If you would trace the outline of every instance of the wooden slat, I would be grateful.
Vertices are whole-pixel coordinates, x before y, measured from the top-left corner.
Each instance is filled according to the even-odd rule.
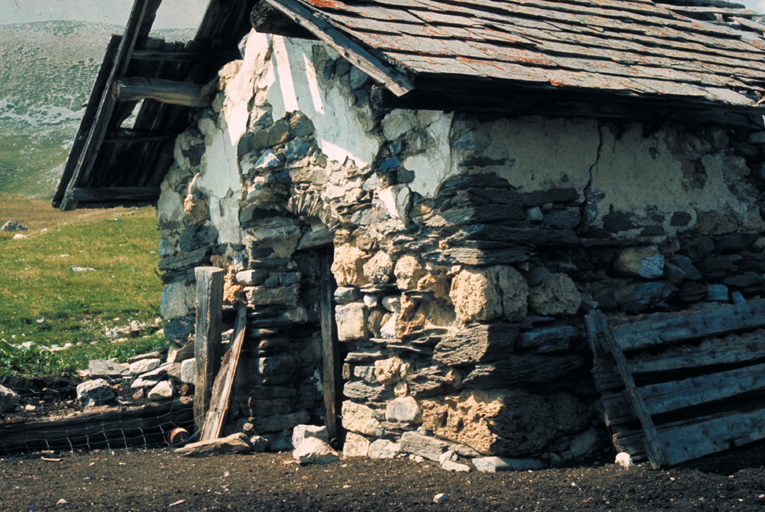
[[[323,20],[294,0],[263,0],[282,12],[294,21],[307,29],[360,69],[387,86],[396,96],[401,96],[411,91],[413,87],[407,78],[396,69],[384,64],[381,60],[333,26]]]
[[[200,436],[200,442],[220,438],[230,409],[230,401],[233,384],[235,380],[246,329],[246,307],[245,303],[240,303],[231,344],[223,359],[221,366],[212,388],[212,396],[208,412]]]
[[[746,393],[765,390],[765,363],[754,366],[674,381],[650,385],[638,388],[637,392],[644,404],[649,414],[653,415],[672,411],[701,404],[733,397]]]
[[[226,52],[195,52],[173,51],[147,50],[134,50],[131,56],[132,60],[145,60],[168,61],[176,62],[193,61],[222,60],[228,61],[242,59],[241,53],[232,51]]]
[[[76,202],[80,202],[87,203],[91,202],[106,203],[114,201],[156,201],[160,195],[160,187],[110,187],[108,188],[75,188],[73,192],[73,197]]]
[[[670,372],[683,369],[700,368],[716,365],[735,364],[765,360],[765,331],[755,331],[754,333],[742,335],[731,335],[723,339],[713,338],[705,340],[699,347],[687,348],[681,353],[659,358],[652,356],[650,360],[643,360],[639,358],[631,358],[628,362],[628,366],[632,375],[665,372]]]
[[[325,417],[329,438],[341,440],[341,426],[338,421],[342,392],[341,370],[342,364],[340,360],[334,310],[334,279],[331,269],[333,252],[325,250],[321,254],[320,264],[321,268],[321,284],[320,317],[322,334],[323,382]]]
[[[658,468],[666,463],[661,446],[658,441],[658,435],[653,421],[637,391],[634,380],[627,367],[627,362],[621,349],[614,338],[609,326],[605,324],[601,332],[613,356],[626,387],[626,392],[630,398],[634,409],[646,435],[646,449],[649,460],[654,468]]]
[[[672,465],[729,449],[733,446],[741,446],[765,438],[765,409],[752,412],[744,412],[705,421],[664,431],[660,435],[660,442],[668,464]]]
[[[133,102],[145,99],[151,99],[158,102],[192,107],[203,108],[210,106],[212,101],[210,97],[206,96],[202,93],[203,85],[162,79],[135,77],[124,77],[117,80],[112,91],[116,100],[120,102]]]
[[[224,274],[222,269],[215,267],[196,267],[195,272],[197,283],[196,292],[197,300],[195,346],[195,383],[194,410],[195,424],[198,430],[202,430],[212,395],[212,388],[216,371],[217,355],[220,349],[221,339],[221,326]]]
[[[677,343],[705,337],[722,335],[739,330],[765,327],[765,300],[759,300],[737,305],[727,305],[714,309],[666,316],[656,320],[649,319],[620,326],[614,327],[613,331],[622,350],[635,350],[649,347],[665,343]]]

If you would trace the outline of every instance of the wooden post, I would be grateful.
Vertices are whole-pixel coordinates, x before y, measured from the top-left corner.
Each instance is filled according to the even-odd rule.
[[[220,437],[229,412],[229,403],[235,378],[237,373],[240,356],[246,330],[246,304],[241,302],[230,347],[223,358],[223,362],[213,384],[211,400],[205,422],[202,428],[199,441],[204,441],[216,439]]]
[[[337,332],[335,324],[334,305],[334,278],[331,271],[333,253],[329,250],[323,250],[321,254],[321,288],[320,317],[322,333],[323,377],[323,384],[326,424],[330,440],[337,440],[338,444],[342,442],[341,435],[341,427],[338,422],[338,418],[340,411],[340,395],[337,391],[341,383],[341,367],[339,359]]]
[[[221,327],[224,273],[222,269],[215,267],[196,267],[195,272],[197,283],[196,331],[194,348],[195,358],[195,381],[194,414],[196,429],[201,430],[203,426],[211,398],[213,384],[215,376],[215,368],[221,342]]]

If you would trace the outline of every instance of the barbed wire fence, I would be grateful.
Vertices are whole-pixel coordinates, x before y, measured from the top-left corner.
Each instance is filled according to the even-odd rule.
[[[41,457],[50,454],[88,452],[99,450],[169,448],[179,446],[175,438],[171,443],[171,435],[175,429],[183,429],[188,434],[181,437],[186,443],[196,441],[193,407],[193,396],[182,396],[160,401],[148,400],[127,400],[119,397],[108,406],[90,407],[83,408],[76,399],[76,385],[64,385],[53,388],[11,387],[19,396],[21,410],[0,414],[0,457],[6,459]]]

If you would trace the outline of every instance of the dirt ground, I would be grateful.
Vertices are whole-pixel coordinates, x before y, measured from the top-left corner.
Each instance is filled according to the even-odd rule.
[[[476,473],[448,473],[432,462],[417,463],[406,459],[389,460],[349,459],[327,465],[299,466],[293,462],[289,453],[273,454],[229,455],[200,459],[181,458],[168,449],[99,451],[83,454],[40,454],[21,459],[0,459],[0,511],[81,510],[102,511],[216,511],[221,510],[304,511],[500,511],[679,510],[765,510],[765,444],[740,449],[667,470],[652,470],[642,464],[626,470],[604,461],[590,461],[573,467],[533,471],[491,474]],[[434,497],[441,492],[447,495],[441,503],[434,503]]]

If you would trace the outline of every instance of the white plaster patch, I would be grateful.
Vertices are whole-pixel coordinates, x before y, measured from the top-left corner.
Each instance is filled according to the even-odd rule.
[[[279,36],[269,36],[273,49],[271,61],[266,67],[258,84],[258,88],[266,88],[274,119],[283,118],[287,112],[300,111],[313,121],[318,146],[330,160],[343,163],[348,159],[352,160],[358,168],[363,169],[371,165],[380,148],[381,140],[369,134],[375,123],[369,109],[359,109],[354,107],[355,98],[347,83],[336,80],[330,84],[319,82],[313,48],[320,47],[333,58],[337,58],[337,53],[322,43],[286,38]]]
[[[511,120],[504,119],[482,124],[472,129],[478,130],[491,142],[481,156],[501,163],[482,168],[481,172],[494,172],[522,192],[538,191],[553,188],[573,188],[580,192],[581,198],[589,180],[589,169],[597,160],[599,142],[598,125],[594,120],[571,120],[560,118],[552,119],[535,116]],[[473,155],[471,151],[455,150],[455,163]]]
[[[429,136],[435,141],[434,145],[423,153],[405,159],[403,165],[406,169],[415,173],[414,179],[409,185],[411,190],[418,193],[424,197],[435,197],[437,191],[442,182],[455,173],[456,169],[453,165],[450,143],[450,135],[453,113],[446,114],[439,112],[435,112],[427,117],[434,120],[426,127]]]
[[[241,243],[242,237],[239,219],[239,199],[241,195],[232,191],[227,196],[222,199],[214,196],[210,197],[209,209],[211,221],[218,231],[219,235],[218,243],[223,244],[229,243],[236,244]]]
[[[210,142],[202,158],[202,172],[196,186],[200,190],[211,197],[223,198],[231,191],[241,192],[242,188],[240,180],[237,153],[237,146],[231,144],[227,126],[225,120],[221,120],[222,128],[217,127],[209,132]]]
[[[595,224],[602,224],[602,218],[612,208],[617,211],[630,212],[643,217],[657,213],[665,215],[666,219],[662,224],[668,235],[673,236],[678,228],[670,225],[671,214],[679,211],[691,214],[692,218],[690,225],[696,224],[696,213],[714,211],[734,211],[748,229],[761,229],[762,223],[752,201],[743,194],[737,198],[725,184],[724,172],[728,172],[722,155],[706,156],[704,160],[707,179],[702,189],[683,189],[683,173],[680,159],[671,152],[667,145],[667,138],[673,135],[664,129],[648,139],[643,138],[641,125],[635,123],[617,140],[610,130],[603,129],[604,139],[599,163],[593,170],[592,192],[604,196],[598,203],[598,218]]]

